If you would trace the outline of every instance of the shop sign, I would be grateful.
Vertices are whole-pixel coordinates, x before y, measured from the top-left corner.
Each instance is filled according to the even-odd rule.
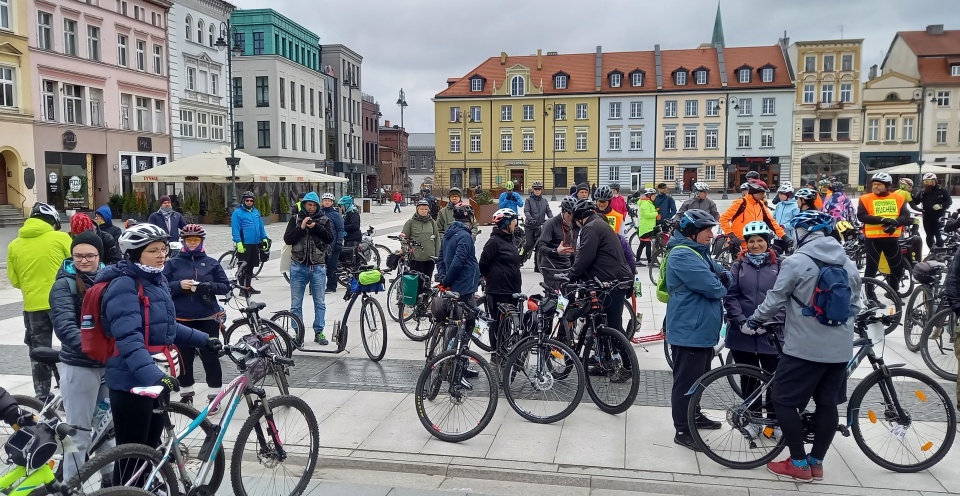
[[[62,138],[63,148],[66,150],[75,150],[77,143],[77,138],[76,134],[72,131],[68,130],[62,134]]]
[[[73,193],[79,192],[81,188],[82,182],[80,176],[72,176],[68,181],[69,191]]]
[[[751,165],[762,165],[779,164],[779,156],[773,157],[731,157],[730,163],[734,165],[746,164]]]
[[[55,193],[58,191],[58,181],[59,177],[56,172],[51,172],[48,174],[48,178],[49,188],[50,192]]]
[[[130,170],[130,157],[128,156],[122,156],[121,159],[121,170],[127,171]]]
[[[138,137],[137,140],[138,151],[143,152],[152,152],[152,138],[148,137]]]

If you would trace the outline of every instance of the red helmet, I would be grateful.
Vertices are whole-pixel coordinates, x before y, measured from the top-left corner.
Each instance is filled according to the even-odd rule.
[[[187,237],[199,237],[205,240],[206,234],[204,228],[199,224],[188,224],[183,228],[179,230],[179,234],[181,239]]]
[[[70,222],[71,230],[71,234],[76,235],[86,231],[94,229],[95,226],[91,218],[85,213],[77,213],[72,216]]]
[[[762,192],[769,192],[769,189],[767,185],[764,181],[757,179],[750,179],[747,183],[747,191],[751,194]]]

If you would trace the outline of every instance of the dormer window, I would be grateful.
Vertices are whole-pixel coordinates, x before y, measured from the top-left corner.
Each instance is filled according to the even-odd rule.
[[[484,82],[484,78],[478,75],[475,75],[470,80],[470,92],[479,92],[483,90]]]
[[[960,64],[956,65],[952,65],[951,68],[951,76],[955,76],[960,77]]]
[[[687,71],[683,69],[680,69],[674,72],[675,85],[679,86],[683,86],[687,84]]]
[[[764,67],[760,69],[761,77],[761,81],[765,83],[770,83],[774,81],[774,67]]]
[[[611,88],[617,88],[621,87],[622,83],[622,79],[623,73],[619,71],[614,71],[609,74],[609,81]]]
[[[525,80],[523,76],[518,75],[512,77],[511,82],[511,96],[525,96]]]
[[[564,73],[559,73],[554,75],[554,88],[558,90],[567,89],[568,85],[568,75]]]
[[[885,98],[886,101],[898,101],[899,97],[897,93],[895,92],[890,92]]]
[[[699,69],[694,72],[695,76],[695,81],[697,85],[703,85],[707,84],[708,78],[708,72],[704,67],[703,69]]]
[[[751,83],[751,69],[744,67],[737,70],[738,76],[738,81],[741,83]]]
[[[640,70],[636,70],[630,73],[631,79],[631,86],[635,87],[639,87],[643,86],[644,72]]]

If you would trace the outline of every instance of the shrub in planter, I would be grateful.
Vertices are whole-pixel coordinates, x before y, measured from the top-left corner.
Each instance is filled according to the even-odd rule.
[[[125,201],[125,197],[117,193],[114,193],[109,196],[108,205],[111,211],[111,214],[114,219],[120,219],[122,215],[123,210]]]

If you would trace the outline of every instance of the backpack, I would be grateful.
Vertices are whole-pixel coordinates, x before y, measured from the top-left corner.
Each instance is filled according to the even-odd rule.
[[[767,215],[767,209],[765,204],[761,210],[762,217],[763,222],[772,230],[770,231],[775,231],[774,226],[771,220]],[[746,209],[746,199],[742,198],[739,206],[737,210],[731,219],[737,218],[743,215]]]
[[[659,268],[659,275],[657,283],[657,290],[656,288],[657,299],[662,303],[668,303],[670,296],[667,290],[666,283],[666,272],[667,260],[674,249],[683,248],[691,251],[697,255],[703,261],[703,256],[694,249],[684,245],[678,245],[669,250],[666,254]]]
[[[833,327],[840,326],[846,323],[851,316],[850,306],[852,299],[852,294],[847,271],[840,265],[822,263],[809,255],[797,252],[814,261],[819,269],[815,288],[807,306],[794,295],[790,295],[802,308],[802,315],[816,318],[820,324]]]
[[[84,296],[81,308],[81,351],[93,360],[105,364],[109,358],[119,355],[115,338],[106,334],[104,327],[102,310],[103,306],[103,294],[111,281],[97,283],[88,288]],[[167,359],[168,363],[172,364],[173,360],[170,347],[162,345],[149,346],[150,300],[144,293],[143,285],[136,280],[139,301],[143,309],[144,324],[143,328],[144,336],[143,341],[148,352],[152,354],[162,353]]]
[[[437,219],[439,212],[439,204],[435,197],[430,196],[426,198],[429,204],[430,212],[430,216],[435,220]]]

